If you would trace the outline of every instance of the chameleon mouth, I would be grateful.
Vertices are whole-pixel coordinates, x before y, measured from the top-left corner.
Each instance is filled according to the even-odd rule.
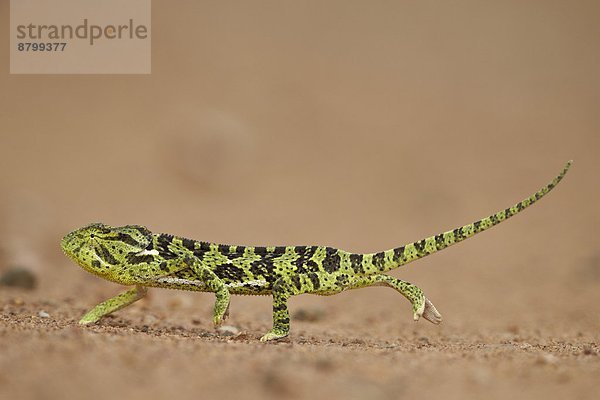
[[[69,233],[61,239],[61,247],[64,253],[69,256],[71,255],[69,249],[70,246],[69,245],[72,240],[72,233]]]
[[[70,241],[69,234],[62,238],[61,243],[61,247],[64,253],[65,252],[66,254],[66,251],[68,244]]]
[[[61,247],[64,254],[78,264],[83,266],[78,256],[80,252],[84,245],[84,243],[81,243],[80,239],[77,234],[77,231],[73,231],[64,236],[61,241]]]
[[[71,232],[62,238],[61,243],[61,247],[64,253],[70,256],[73,252],[73,242],[76,237],[75,236],[75,232]]]

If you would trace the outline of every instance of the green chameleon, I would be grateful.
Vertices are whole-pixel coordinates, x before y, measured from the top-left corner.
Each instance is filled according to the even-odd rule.
[[[329,247],[317,246],[295,246],[257,247],[214,244],[166,234],[154,234],[145,227],[133,225],[113,227],[98,223],[91,224],[67,234],[62,240],[61,246],[66,254],[87,271],[113,282],[134,287],[96,306],[82,317],[80,324],[94,323],[106,315],[123,308],[142,298],[147,292],[146,286],[215,293],[214,322],[217,326],[229,315],[230,295],[273,295],[273,328],[262,337],[261,341],[277,340],[288,335],[290,322],[287,301],[291,296],[303,294],[332,295],[346,290],[374,286],[387,286],[396,290],[411,302],[415,322],[421,317],[437,325],[443,319],[434,306],[417,286],[384,274],[388,271],[443,249],[490,228],[520,212],[537,201],[557,185],[573,163],[569,161],[560,174],[538,192],[513,206],[470,224],[390,250],[367,254],[356,254]]]

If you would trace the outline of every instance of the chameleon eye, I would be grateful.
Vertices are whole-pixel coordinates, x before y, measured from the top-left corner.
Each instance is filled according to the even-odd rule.
[[[96,236],[93,234],[94,233],[90,234],[90,238],[94,238]]]

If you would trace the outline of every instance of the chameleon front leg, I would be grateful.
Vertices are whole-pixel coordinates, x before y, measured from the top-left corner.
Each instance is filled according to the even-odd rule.
[[[215,293],[216,299],[214,307],[213,320],[215,326],[219,325],[228,317],[231,294],[223,281],[211,270],[198,259],[189,257],[189,258],[184,259],[184,263],[190,267],[201,281],[205,284],[208,290]]]
[[[106,315],[121,309],[131,304],[145,296],[147,292],[146,287],[140,286],[135,286],[135,287],[103,302],[97,305],[85,314],[79,322],[79,324],[88,324],[96,322]]]
[[[360,288],[370,286],[386,286],[394,289],[411,302],[413,310],[413,317],[416,322],[421,316],[434,324],[438,324],[442,321],[442,317],[433,304],[424,295],[423,291],[416,286],[408,282],[400,280],[390,276],[382,274],[349,278],[347,285],[349,289]]]

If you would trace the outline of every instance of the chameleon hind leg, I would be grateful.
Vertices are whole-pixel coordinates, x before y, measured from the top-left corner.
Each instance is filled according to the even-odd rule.
[[[289,297],[305,293],[314,292],[321,286],[321,282],[325,282],[324,274],[320,273],[311,273],[307,274],[300,274],[289,277],[282,277],[273,283],[272,289],[273,303],[273,328],[259,339],[265,341],[277,340],[285,337],[289,334],[290,326],[290,318],[287,303]]]
[[[260,341],[266,341],[277,340],[286,337],[289,333],[289,328],[290,318],[287,303],[288,298],[297,293],[297,289],[283,278],[279,278],[273,285],[272,289],[273,303],[273,325],[272,329],[260,338]]]
[[[413,317],[416,322],[421,317],[435,324],[441,323],[442,317],[433,304],[424,295],[423,291],[416,286],[408,282],[400,280],[390,276],[382,274],[377,275],[363,276],[349,278],[347,285],[348,289],[352,289],[373,286],[386,286],[394,289],[411,302],[413,310]]]
[[[88,324],[96,322],[106,315],[121,309],[131,304],[145,296],[147,292],[146,288],[142,286],[137,286],[129,290],[107,300],[97,305],[85,314],[79,322],[79,324]]]
[[[272,289],[273,303],[273,326],[271,330],[261,337],[260,341],[268,341],[281,339],[289,334],[290,326],[290,319],[287,301],[291,296],[307,293],[322,295],[331,295],[342,292],[348,288],[343,285],[340,285],[335,275],[323,272],[310,272],[305,274],[299,274],[288,277],[282,277],[273,283]]]

